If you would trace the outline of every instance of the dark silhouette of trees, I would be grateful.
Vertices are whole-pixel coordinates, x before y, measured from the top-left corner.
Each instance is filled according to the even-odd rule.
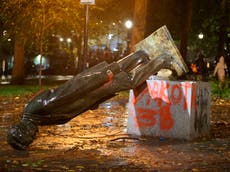
[[[142,39],[150,34],[157,29],[164,25],[166,25],[169,29],[175,39],[176,40],[180,40],[181,55],[186,59],[186,52],[187,48],[188,36],[191,24],[192,10],[192,0],[185,1],[175,0],[170,1],[164,0],[160,1],[154,0],[149,0],[141,1],[135,0],[134,18],[133,39],[133,45]]]
[[[141,1],[135,0],[133,16],[133,26],[134,26],[132,30],[131,41],[131,49],[133,49],[134,45],[143,39],[146,35],[147,29],[146,30],[147,24],[147,19],[146,21],[147,14],[148,0],[143,0]]]
[[[229,11],[230,5],[230,1],[226,0],[221,0],[220,3],[220,11],[219,28],[219,38],[217,52],[218,57],[219,57],[224,54],[224,48],[227,41],[227,29],[230,29],[229,27],[230,21],[230,15]]]
[[[180,50],[182,57],[184,57],[186,60],[187,54],[187,49],[189,36],[191,25],[192,14],[193,4],[193,0],[187,0],[183,3],[185,3],[184,8],[183,10],[182,8],[182,10],[184,14],[182,18],[181,34],[180,43]]]
[[[80,54],[81,43],[84,26],[83,22],[84,20],[84,6],[80,5],[80,1],[66,0],[39,0],[32,1],[20,0],[1,0],[0,12],[1,20],[3,23],[3,27],[11,36],[14,43],[14,63],[12,75],[12,82],[18,84],[23,83],[24,78],[24,74],[25,52],[30,51],[36,51],[36,54],[41,54],[45,55],[51,50],[48,50],[51,36],[60,34],[65,35],[70,35],[70,32],[75,31],[73,37],[76,38],[73,43],[76,48],[77,46]],[[89,25],[90,37],[95,37],[100,29],[100,33],[106,33],[106,27],[99,26],[95,27],[95,23],[101,20],[109,22],[109,20],[119,20],[123,14],[130,10],[128,2],[120,0],[116,1],[109,0],[97,1],[97,5],[90,6],[90,20]],[[125,10],[116,7],[121,7],[125,5],[128,8]],[[27,50],[32,48],[34,50]]]
[[[134,22],[135,22],[133,30],[136,34],[135,30],[140,30],[139,35],[142,39],[150,34],[157,29],[163,25],[166,25],[169,29],[169,30],[177,44],[184,59],[188,61],[195,56],[197,49],[202,49],[207,57],[212,58],[221,54],[225,51],[223,47],[228,47],[229,33],[229,15],[230,1],[226,0],[189,0],[185,1],[181,0],[170,0],[172,1],[164,0],[160,1],[154,0],[147,0],[143,1],[135,0],[135,5],[142,8],[135,8],[134,12]],[[198,34],[203,33],[204,37],[203,39],[198,39]],[[142,20],[137,17],[136,16],[142,16]]]
[[[191,33],[189,39],[189,45],[193,47],[194,50],[198,49],[202,49],[206,55],[208,57],[212,58],[212,59],[218,56],[224,52],[224,47],[228,47],[226,45],[228,40],[229,28],[229,21],[230,21],[229,17],[229,13],[230,1],[220,0],[214,0],[210,1],[206,0],[201,1],[197,0],[194,0],[192,22],[191,29]],[[198,36],[199,32],[204,34],[204,38],[199,40],[197,36]]]
[[[80,17],[81,8],[78,2],[67,0],[64,1],[60,0],[47,1],[49,0],[33,1],[19,0],[15,1],[9,0],[3,0],[1,6],[1,15],[3,19],[3,25],[9,34],[13,37],[14,43],[14,64],[12,74],[12,83],[19,84],[23,83],[24,79],[25,48],[26,44],[33,44],[36,52],[44,54],[47,52],[47,38],[52,34],[57,34],[60,32],[64,33],[72,31],[70,29],[77,30],[81,30],[82,21]]]
[[[108,30],[106,24],[132,18],[134,19],[133,31],[131,45],[133,45],[163,25],[167,25],[169,30],[181,51],[182,56],[186,59],[190,58],[191,54],[186,51],[194,51],[198,48],[203,49],[207,57],[214,57],[221,54],[225,51],[224,47],[229,47],[229,24],[229,0],[174,0],[121,0],[102,0],[97,2],[95,6],[91,6],[89,15],[90,23],[89,30],[90,38],[98,38],[100,34],[105,34]],[[51,0],[53,1],[43,0],[39,1],[13,0],[2,0],[0,3],[0,10],[1,33],[6,29],[8,35],[10,35],[14,44],[14,56],[13,79],[13,83],[22,83],[24,78],[24,74],[25,52],[32,51],[46,55],[49,51],[50,38],[52,34],[59,35],[57,34],[69,35],[72,29],[75,34],[76,42],[74,46],[78,48],[80,53],[83,30],[84,10],[83,5],[79,5],[79,1],[67,0]],[[197,36],[202,32],[205,37],[200,41]],[[96,25],[98,21],[103,21],[104,25]],[[1,44],[4,40],[1,37]],[[134,8],[134,16],[132,14]],[[44,5],[42,9],[42,4]]]

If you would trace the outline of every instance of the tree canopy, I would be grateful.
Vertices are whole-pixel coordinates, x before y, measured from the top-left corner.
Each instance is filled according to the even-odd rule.
[[[12,45],[14,42],[14,55],[15,61],[14,68],[21,69],[13,72],[13,75],[20,75],[19,79],[23,78],[25,57],[25,53],[32,55],[40,53],[42,49],[43,54],[51,53],[50,49],[53,39],[62,36],[66,38],[72,36],[77,38],[74,43],[81,44],[81,39],[84,28],[84,14],[85,16],[84,5],[80,5],[80,0],[35,0],[31,1],[25,0],[0,0],[0,29],[1,33],[0,40],[0,58],[12,51]],[[193,0],[191,27],[188,34],[188,49],[194,51],[198,48],[202,48],[208,57],[214,57],[223,52],[225,47],[229,47],[229,4],[229,0]],[[99,35],[104,35],[108,32],[109,24],[122,22],[133,17],[133,8],[134,0],[96,0],[96,5],[90,6],[89,21],[89,30],[90,38],[99,38]],[[150,33],[166,23],[175,40],[179,42],[182,36],[180,32],[186,32],[182,30],[182,24],[185,19],[187,7],[185,8],[187,2],[179,0],[169,1],[165,1],[148,0],[149,4],[147,18],[147,33]],[[204,38],[200,41],[197,37],[199,33],[204,33]],[[8,41],[10,38],[11,42]]]
[[[48,51],[48,44],[50,40],[51,35],[56,37],[61,36],[77,35],[78,36],[83,34],[84,24],[84,6],[80,4],[80,1],[70,0],[36,0],[32,1],[22,0],[2,0],[0,8],[1,12],[0,11],[1,22],[2,27],[12,39],[15,44],[14,51],[14,68],[19,69],[15,73],[13,69],[13,76],[19,75],[19,79],[16,80],[22,80],[24,71],[23,72],[24,54],[25,46],[27,46],[27,51],[32,50],[38,53],[42,51],[45,55]],[[111,1],[104,1],[100,1],[99,6],[91,6],[91,12],[96,15],[92,16],[92,21],[96,21],[97,16],[103,13],[103,6]],[[90,25],[94,26],[96,22],[90,22]],[[97,27],[98,30],[101,29]]]

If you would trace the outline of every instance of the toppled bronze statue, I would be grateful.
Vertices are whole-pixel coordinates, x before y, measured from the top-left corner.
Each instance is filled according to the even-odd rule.
[[[163,26],[148,37],[135,46],[135,52],[116,62],[110,64],[103,62],[77,75],[73,78],[62,85],[56,88],[44,91],[35,97],[28,103],[23,112],[21,120],[9,130],[7,140],[10,145],[14,148],[24,150],[32,143],[35,138],[38,131],[38,126],[45,125],[63,124],[80,114],[90,109],[94,109],[102,102],[114,96],[117,92],[136,88],[145,82],[151,75],[156,74],[159,70],[164,68],[173,70],[179,76],[188,71],[187,67],[173,41],[165,25]]]

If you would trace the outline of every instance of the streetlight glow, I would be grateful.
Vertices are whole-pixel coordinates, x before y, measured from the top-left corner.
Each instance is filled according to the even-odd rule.
[[[67,42],[70,43],[72,42],[71,38],[67,38]]]
[[[133,24],[131,20],[127,20],[125,23],[126,28],[128,29],[132,28]]]
[[[198,36],[199,39],[203,39],[204,38],[204,34],[201,32]]]
[[[3,32],[3,36],[6,36],[7,32],[5,29]]]
[[[131,34],[131,30],[130,29],[132,28],[133,24],[131,20],[127,20],[125,23],[125,27],[127,28],[127,46],[126,50],[128,54],[130,51],[130,46]]]
[[[65,40],[63,38],[59,38],[59,41],[62,42]]]

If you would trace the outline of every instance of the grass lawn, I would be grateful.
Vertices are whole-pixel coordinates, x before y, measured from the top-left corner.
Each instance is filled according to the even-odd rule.
[[[27,85],[0,85],[0,96],[23,96],[30,95],[34,94],[40,90],[39,86]],[[46,86],[42,88],[43,90],[48,88],[48,86]]]
[[[0,85],[0,96],[23,96],[36,94],[40,89],[39,86],[29,85]],[[222,89],[219,88],[218,83],[219,85],[218,81],[212,79],[208,81],[211,85],[212,98],[219,98],[230,99],[230,79],[227,80],[226,83],[225,87]],[[48,85],[41,88],[44,90],[55,86],[53,85]],[[129,95],[128,92],[122,92],[118,95],[123,96],[127,96]]]
[[[211,85],[212,98],[217,98],[230,99],[230,79],[227,79],[225,84],[221,89],[219,86],[219,82],[216,80],[210,80],[209,82]]]

